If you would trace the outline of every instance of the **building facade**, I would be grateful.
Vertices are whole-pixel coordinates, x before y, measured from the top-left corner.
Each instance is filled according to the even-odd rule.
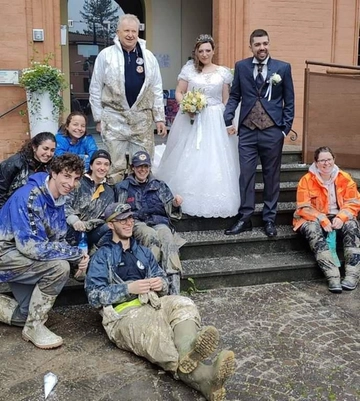
[[[196,36],[201,33],[212,33],[216,43],[216,63],[232,67],[235,61],[250,56],[249,35],[253,29],[262,28],[269,31],[272,57],[290,62],[292,66],[296,97],[296,116],[293,129],[300,135],[296,143],[301,144],[303,111],[305,60],[352,65],[359,65],[359,28],[360,0],[301,0],[116,0],[110,0],[112,7],[119,7],[119,14],[128,12],[136,14],[144,25],[142,35],[147,41],[148,46],[159,59],[165,89],[175,89],[177,74],[190,55]],[[18,107],[26,98],[23,88],[1,82],[1,74],[11,70],[20,70],[28,66],[32,58],[41,60],[45,54],[53,53],[52,63],[63,71],[68,78],[70,86],[64,93],[65,103],[69,109],[71,90],[86,103],[87,99],[87,88],[93,60],[89,45],[92,40],[98,52],[111,42],[114,28],[109,20],[92,20],[93,28],[99,29],[103,36],[94,34],[89,27],[85,33],[73,28],[77,17],[72,0],[0,0],[2,29],[3,33],[0,38],[1,63],[0,70],[0,161],[15,152],[28,137],[28,116],[18,114],[22,110],[26,110],[26,104]],[[33,29],[43,29],[44,41],[33,42]],[[99,6],[104,0],[77,0],[77,3],[86,3],[94,7]],[[10,113],[3,114],[14,108]]]

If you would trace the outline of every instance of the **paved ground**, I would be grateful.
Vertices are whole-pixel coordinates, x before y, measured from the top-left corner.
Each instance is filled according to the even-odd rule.
[[[233,349],[236,353],[237,365],[236,373],[228,383],[228,400],[255,401],[314,401],[318,400],[339,401],[351,401],[360,400],[360,290],[339,295],[329,294],[324,281],[309,283],[279,284],[214,290],[193,295],[206,324],[215,324],[222,333],[222,346]],[[81,400],[96,401],[203,401],[201,396],[144,360],[119,350],[108,341],[102,329],[100,319],[95,311],[84,305],[75,307],[57,308],[51,313],[48,324],[55,332],[63,336],[65,343],[60,349],[51,351],[39,350],[21,339],[21,329],[0,324],[0,389],[0,401],[43,401],[43,375],[50,370],[58,375],[59,381],[52,394],[48,397],[49,401]]]

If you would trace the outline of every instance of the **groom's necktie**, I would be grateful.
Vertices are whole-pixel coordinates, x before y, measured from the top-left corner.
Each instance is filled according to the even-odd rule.
[[[264,83],[264,79],[262,73],[263,65],[265,64],[260,63],[258,64],[257,65],[258,73],[256,77],[256,85],[259,90],[260,90]]]

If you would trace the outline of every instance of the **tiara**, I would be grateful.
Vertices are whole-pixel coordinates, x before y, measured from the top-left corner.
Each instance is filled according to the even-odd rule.
[[[196,40],[197,43],[203,42],[207,42],[211,41],[212,42],[214,41],[211,35],[207,34],[201,34],[201,36],[200,34]]]

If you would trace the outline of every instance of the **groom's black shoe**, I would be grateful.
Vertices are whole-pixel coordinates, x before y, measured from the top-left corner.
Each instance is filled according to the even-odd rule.
[[[239,234],[246,231],[251,231],[252,229],[252,224],[251,220],[246,221],[240,220],[238,220],[233,226],[228,229],[225,230],[224,234],[227,235],[234,235]]]
[[[266,222],[265,221],[264,228],[265,233],[269,238],[277,236],[277,231],[276,227],[274,223],[270,221]]]

